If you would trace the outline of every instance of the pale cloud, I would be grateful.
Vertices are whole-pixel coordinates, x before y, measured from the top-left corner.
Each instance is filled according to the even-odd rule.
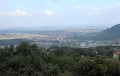
[[[78,9],[82,8],[79,6],[74,6],[73,8]]]
[[[115,4],[117,5],[113,5],[116,6],[120,6],[120,3]]]
[[[0,13],[0,16],[29,16],[31,15],[26,12],[21,10],[16,10],[14,11],[8,12],[4,12]]]
[[[108,9],[115,9],[119,7],[120,9],[120,3],[118,3],[111,5],[112,6],[105,8]]]
[[[48,9],[47,8],[44,12],[45,15],[52,16],[53,15],[53,11]]]
[[[117,3],[112,6],[113,8],[116,7],[120,7],[120,3]]]
[[[85,12],[87,16],[94,16],[101,15],[102,14],[100,10],[101,9],[95,8],[94,8],[90,10],[86,12]]]
[[[10,12],[9,15],[14,16],[28,16],[28,13],[24,11],[20,10],[15,10],[17,11]]]
[[[69,7],[72,9],[80,9],[82,8],[78,5],[74,6]]]

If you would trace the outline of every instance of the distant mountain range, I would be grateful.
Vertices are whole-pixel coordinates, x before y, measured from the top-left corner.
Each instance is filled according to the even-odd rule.
[[[97,40],[115,40],[120,39],[120,24],[116,24],[118,25],[115,25],[112,27],[103,31],[99,33],[94,37],[96,41]]]

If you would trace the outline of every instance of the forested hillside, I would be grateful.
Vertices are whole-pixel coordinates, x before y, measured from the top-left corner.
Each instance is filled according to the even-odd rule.
[[[103,31],[98,34],[97,33],[97,37],[96,35],[94,39],[101,40],[115,40],[120,39],[120,24],[116,24],[118,25],[115,25],[112,27]]]

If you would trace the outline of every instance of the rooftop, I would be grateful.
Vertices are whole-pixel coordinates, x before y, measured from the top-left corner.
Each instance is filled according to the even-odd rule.
[[[114,54],[119,54],[120,56],[120,52],[114,52]]]

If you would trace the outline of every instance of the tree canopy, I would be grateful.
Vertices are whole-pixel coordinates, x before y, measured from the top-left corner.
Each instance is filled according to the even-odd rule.
[[[0,75],[3,76],[119,76],[120,74],[120,61],[112,58],[111,55],[112,49],[117,47],[101,47],[85,49],[76,48],[58,47],[54,47],[47,49],[38,47],[36,44],[30,44],[26,42],[22,42],[21,44],[16,47],[12,45],[4,48],[5,49],[0,49]],[[110,51],[111,48],[111,53]],[[99,51],[102,50],[104,51]],[[97,51],[98,53],[95,52]]]

